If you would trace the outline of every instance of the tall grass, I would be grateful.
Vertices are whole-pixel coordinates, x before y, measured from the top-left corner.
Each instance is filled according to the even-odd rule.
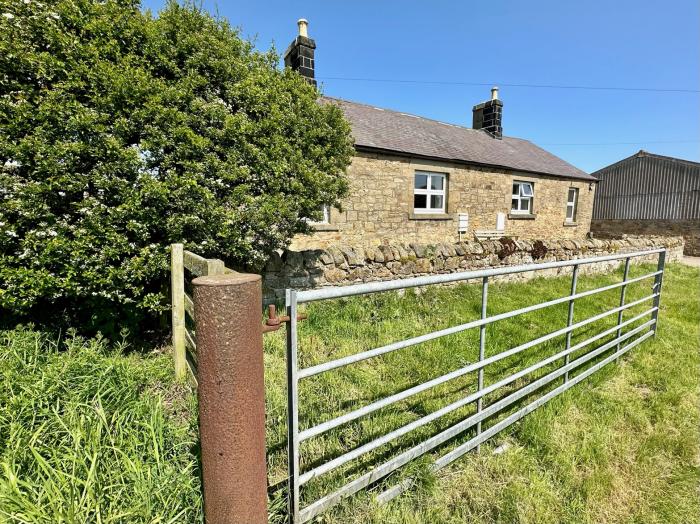
[[[196,411],[192,396],[181,386],[172,383],[170,360],[165,355],[154,357],[124,356],[120,345],[110,349],[103,339],[86,340],[72,335],[56,341],[32,330],[20,328],[0,335],[0,505],[0,521],[36,523],[196,522],[201,520],[198,468],[196,457]]]

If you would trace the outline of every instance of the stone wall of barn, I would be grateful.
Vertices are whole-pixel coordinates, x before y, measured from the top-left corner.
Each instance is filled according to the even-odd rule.
[[[700,256],[700,220],[641,220],[637,219],[619,220],[605,220],[593,220],[591,224],[591,230],[596,237],[609,238],[618,238],[624,234],[631,235],[683,236],[685,243],[685,255]]]
[[[376,246],[386,243],[454,243],[460,240],[458,229],[458,214],[468,213],[468,230],[461,238],[471,240],[476,230],[496,230],[497,216],[501,212],[506,216],[503,236],[548,239],[555,238],[584,239],[589,230],[596,183],[471,166],[451,163],[358,152],[347,171],[350,188],[348,196],[342,203],[342,211],[331,209],[330,224],[316,225],[314,234],[296,236],[291,246],[293,250],[313,249],[342,244],[354,246]],[[445,215],[422,215],[413,213],[414,176],[416,171],[429,171],[447,174],[447,207]],[[533,214],[528,216],[510,215],[513,180],[532,182],[534,189]],[[575,223],[565,223],[567,192],[572,187],[579,189],[578,208]]]
[[[668,249],[667,262],[679,261],[683,254],[683,237],[629,237],[615,240],[584,239],[580,240],[525,240],[475,241],[454,243],[412,244],[385,244],[374,247],[333,246],[326,249],[290,250],[271,258],[264,272],[264,293],[267,300],[284,298],[284,288],[306,289],[327,286],[333,286],[470,270],[601,256],[664,247]],[[510,280],[521,280],[539,276],[552,276],[571,271],[571,267],[510,275],[502,278]],[[582,273],[611,271],[622,262],[612,261],[580,267]],[[656,262],[657,254],[645,258],[646,262]]]

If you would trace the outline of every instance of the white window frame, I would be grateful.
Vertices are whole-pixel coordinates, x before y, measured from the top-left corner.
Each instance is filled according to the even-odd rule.
[[[566,207],[565,222],[570,223],[575,223],[578,207],[579,189],[574,187],[570,187],[567,191],[567,202]],[[573,201],[569,199],[573,190]],[[571,209],[571,217],[569,217],[569,209]]]
[[[326,204],[321,207],[323,214],[322,219],[319,221],[308,220],[309,224],[314,225],[326,225],[330,224],[330,206]]]
[[[416,171],[414,174],[414,195],[426,195],[426,208],[419,208],[415,207],[415,197],[413,204],[413,212],[417,214],[446,214],[447,190],[448,177],[446,173],[441,173],[425,171]],[[426,189],[420,189],[416,188],[416,177],[420,175],[427,176],[427,184]],[[431,196],[442,196],[442,207],[438,208],[431,207]],[[442,178],[442,189],[432,189],[432,178]]]
[[[512,185],[517,187],[517,191],[514,190],[511,196],[511,214],[517,214],[528,215],[533,214],[534,188],[534,182],[514,180]],[[527,209],[521,209],[523,200],[528,202]],[[513,200],[517,200],[517,206],[514,210],[512,202]]]

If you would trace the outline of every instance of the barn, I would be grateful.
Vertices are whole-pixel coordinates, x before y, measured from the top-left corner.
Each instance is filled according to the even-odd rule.
[[[700,256],[700,163],[641,151],[592,174],[598,179],[598,186],[595,193],[591,229],[596,237],[615,237],[623,234],[636,235],[664,235],[685,237],[685,255]]]

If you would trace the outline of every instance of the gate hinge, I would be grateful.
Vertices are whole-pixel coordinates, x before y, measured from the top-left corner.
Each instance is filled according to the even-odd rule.
[[[277,316],[276,307],[273,303],[268,306],[268,318],[265,323],[262,327],[262,332],[265,333],[276,331],[280,328],[282,324],[290,321],[289,315]],[[309,317],[307,314],[297,314],[297,321],[304,320]]]

